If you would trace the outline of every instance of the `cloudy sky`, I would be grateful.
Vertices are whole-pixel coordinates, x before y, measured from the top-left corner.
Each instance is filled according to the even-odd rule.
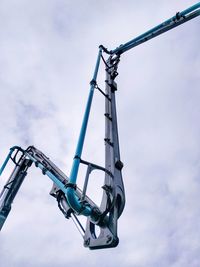
[[[0,267],[47,267],[86,266],[163,267],[200,267],[200,261],[200,131],[199,121],[200,111],[200,100],[199,83],[200,75],[199,34],[200,20],[197,18],[122,55],[119,68],[117,99],[121,154],[124,165],[123,174],[127,198],[125,211],[119,221],[119,231],[120,245],[115,249],[96,251],[91,251],[83,247],[81,237],[71,220],[67,222],[59,211],[55,200],[48,195],[52,183],[36,169],[31,169],[14,203],[13,208],[0,235]],[[93,70],[99,45],[103,44],[112,49],[144,32],[197,2],[193,0],[154,1],[118,0],[85,1],[43,0],[28,1],[0,0],[0,112],[1,116],[0,161],[3,162],[9,148],[16,144],[25,148],[29,145],[34,145],[45,153],[68,175],[70,171]],[[102,97],[96,93],[83,154],[83,158],[99,163],[103,162],[104,105]],[[9,165],[0,181],[1,188],[13,167]],[[102,65],[100,72],[99,82],[103,88],[104,70]],[[99,189],[93,185],[91,194],[96,194]]]

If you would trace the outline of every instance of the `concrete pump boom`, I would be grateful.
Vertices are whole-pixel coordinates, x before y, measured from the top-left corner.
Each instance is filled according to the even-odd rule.
[[[121,55],[127,51],[157,36],[182,24],[200,15],[200,2],[183,11],[176,13],[176,15],[126,43],[110,51],[100,44],[95,68],[90,85],[89,94],[84,115],[76,149],[69,178],[47,157],[40,151],[31,145],[25,150],[17,146],[12,147],[0,170],[0,176],[11,158],[15,166],[6,184],[0,194],[0,231],[11,209],[12,203],[29,169],[33,164],[41,170],[43,174],[48,176],[53,182],[53,187],[50,194],[57,199],[58,207],[67,219],[72,218],[82,235],[84,240],[84,245],[91,249],[108,248],[117,246],[119,241],[117,231],[117,227],[118,219],[122,213],[125,205],[125,194],[122,176],[123,163],[121,162],[120,155],[116,109],[115,94],[117,90],[117,84],[115,80],[118,74],[117,70]],[[93,97],[96,88],[105,98],[105,166],[100,166],[94,163],[81,159]],[[104,182],[102,200],[99,207],[86,194],[90,173],[96,170],[100,170],[104,176]],[[99,87],[97,81],[99,68],[101,60],[105,65],[106,75],[105,88],[105,92]],[[77,177],[80,164],[86,165],[87,169],[85,177],[85,182],[82,191],[77,186]],[[87,222],[85,227],[79,222],[78,215],[83,215],[87,217]],[[96,235],[96,227],[100,227],[100,234]],[[103,53],[108,54],[108,58],[104,60]]]

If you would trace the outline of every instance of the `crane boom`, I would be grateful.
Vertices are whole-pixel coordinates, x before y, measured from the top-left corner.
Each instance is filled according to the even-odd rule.
[[[26,149],[16,146],[11,148],[0,170],[1,175],[10,159],[14,164],[14,168],[7,182],[0,193],[0,230],[1,230],[10,212],[12,203],[31,166],[34,165],[40,169],[44,175],[48,176],[52,180],[53,184],[50,194],[57,200],[59,209],[67,219],[72,218],[82,235],[84,242],[84,246],[93,249],[108,248],[117,246],[119,241],[117,230],[118,220],[124,210],[125,202],[125,193],[122,176],[122,171],[123,165],[120,156],[117,117],[115,96],[117,89],[117,84],[115,80],[118,74],[118,65],[120,60],[120,56],[127,51],[157,36],[182,24],[200,15],[200,2],[183,11],[176,13],[176,15],[126,43],[110,51],[101,44],[99,47],[96,64],[90,85],[90,89],[80,132],[71,170],[69,177],[64,174],[52,161],[39,150],[32,146],[30,146]],[[101,93],[105,99],[105,166],[100,166],[94,163],[82,159],[82,152],[84,144],[91,107],[95,90]],[[94,203],[87,193],[88,184],[91,173],[97,170],[102,172],[104,180],[102,200],[99,206]],[[99,68],[102,60],[104,64],[106,73],[105,88],[105,92],[97,84]],[[77,178],[80,164],[87,166],[84,185],[82,191],[77,185]],[[77,217],[81,215],[87,216],[87,222],[85,228]],[[97,236],[96,227],[100,227],[100,232]],[[108,55],[107,59],[103,58],[103,53]]]
[[[140,35],[124,44],[121,45],[113,50],[109,51],[105,48],[104,51],[111,55],[114,54],[121,54],[139,45],[156,37],[159,35],[164,33],[188,21],[200,15],[200,2],[198,2],[198,3],[181,12],[177,12],[176,15],[165,21],[155,27]]]

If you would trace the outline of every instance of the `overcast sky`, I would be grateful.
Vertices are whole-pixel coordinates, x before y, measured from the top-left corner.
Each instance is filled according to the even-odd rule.
[[[71,221],[66,221],[58,209],[56,201],[48,194],[52,185],[51,181],[35,168],[31,169],[13,205],[12,210],[0,235],[0,267],[52,267],[81,266],[168,267],[200,267],[200,127],[199,123],[200,111],[200,96],[199,85],[200,75],[199,34],[200,20],[197,18],[122,55],[119,68],[117,99],[121,155],[124,165],[123,174],[126,191],[126,208],[119,221],[119,233],[120,243],[118,248],[98,251],[91,251],[83,247],[82,238]],[[161,1],[111,0],[92,1],[45,0],[26,1],[0,0],[0,110],[1,118],[0,159],[2,163],[10,147],[17,144],[25,148],[31,144],[44,152],[68,175],[70,170],[82,119],[99,45],[104,44],[108,49],[112,49],[144,32],[197,2],[193,0],[165,0]],[[99,163],[103,162],[104,105],[102,96],[96,93],[83,154],[83,158]],[[13,167],[9,165],[0,181],[1,188]],[[99,82],[103,88],[104,70],[103,65],[100,70]],[[95,195],[99,189],[93,185],[90,193]]]

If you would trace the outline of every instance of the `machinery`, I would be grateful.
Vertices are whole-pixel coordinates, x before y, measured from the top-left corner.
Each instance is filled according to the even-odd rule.
[[[118,74],[117,70],[121,55],[125,52],[157,36],[182,24],[200,15],[200,2],[183,11],[177,13],[173,17],[126,43],[110,51],[100,44],[94,73],[90,85],[90,89],[79,137],[69,177],[64,174],[51,160],[40,151],[31,145],[26,149],[16,146],[12,147],[0,170],[0,175],[2,174],[9,160],[13,161],[14,168],[7,182],[0,193],[0,228],[1,230],[11,209],[12,203],[30,167],[34,166],[40,168],[42,173],[50,178],[53,182],[53,186],[49,194],[58,201],[58,207],[67,219],[72,218],[82,235],[84,242],[84,246],[93,249],[116,247],[119,241],[117,230],[118,220],[123,211],[125,204],[125,194],[122,176],[122,172],[123,164],[120,158],[116,107],[115,96],[117,89],[117,84],[115,80]],[[100,166],[94,163],[82,159],[82,153],[93,97],[95,90],[100,92],[105,99],[105,166]],[[100,206],[96,205],[87,193],[87,188],[89,179],[92,172],[97,170],[101,172],[104,177],[103,194]],[[100,89],[97,82],[99,67],[101,60],[104,64],[106,73],[105,90]],[[80,164],[86,165],[87,167],[83,189],[81,191],[76,183]],[[86,226],[83,226],[78,218],[80,215],[87,216],[87,221]],[[100,229],[100,233],[95,232],[97,227]],[[103,56],[106,55],[107,59]]]

